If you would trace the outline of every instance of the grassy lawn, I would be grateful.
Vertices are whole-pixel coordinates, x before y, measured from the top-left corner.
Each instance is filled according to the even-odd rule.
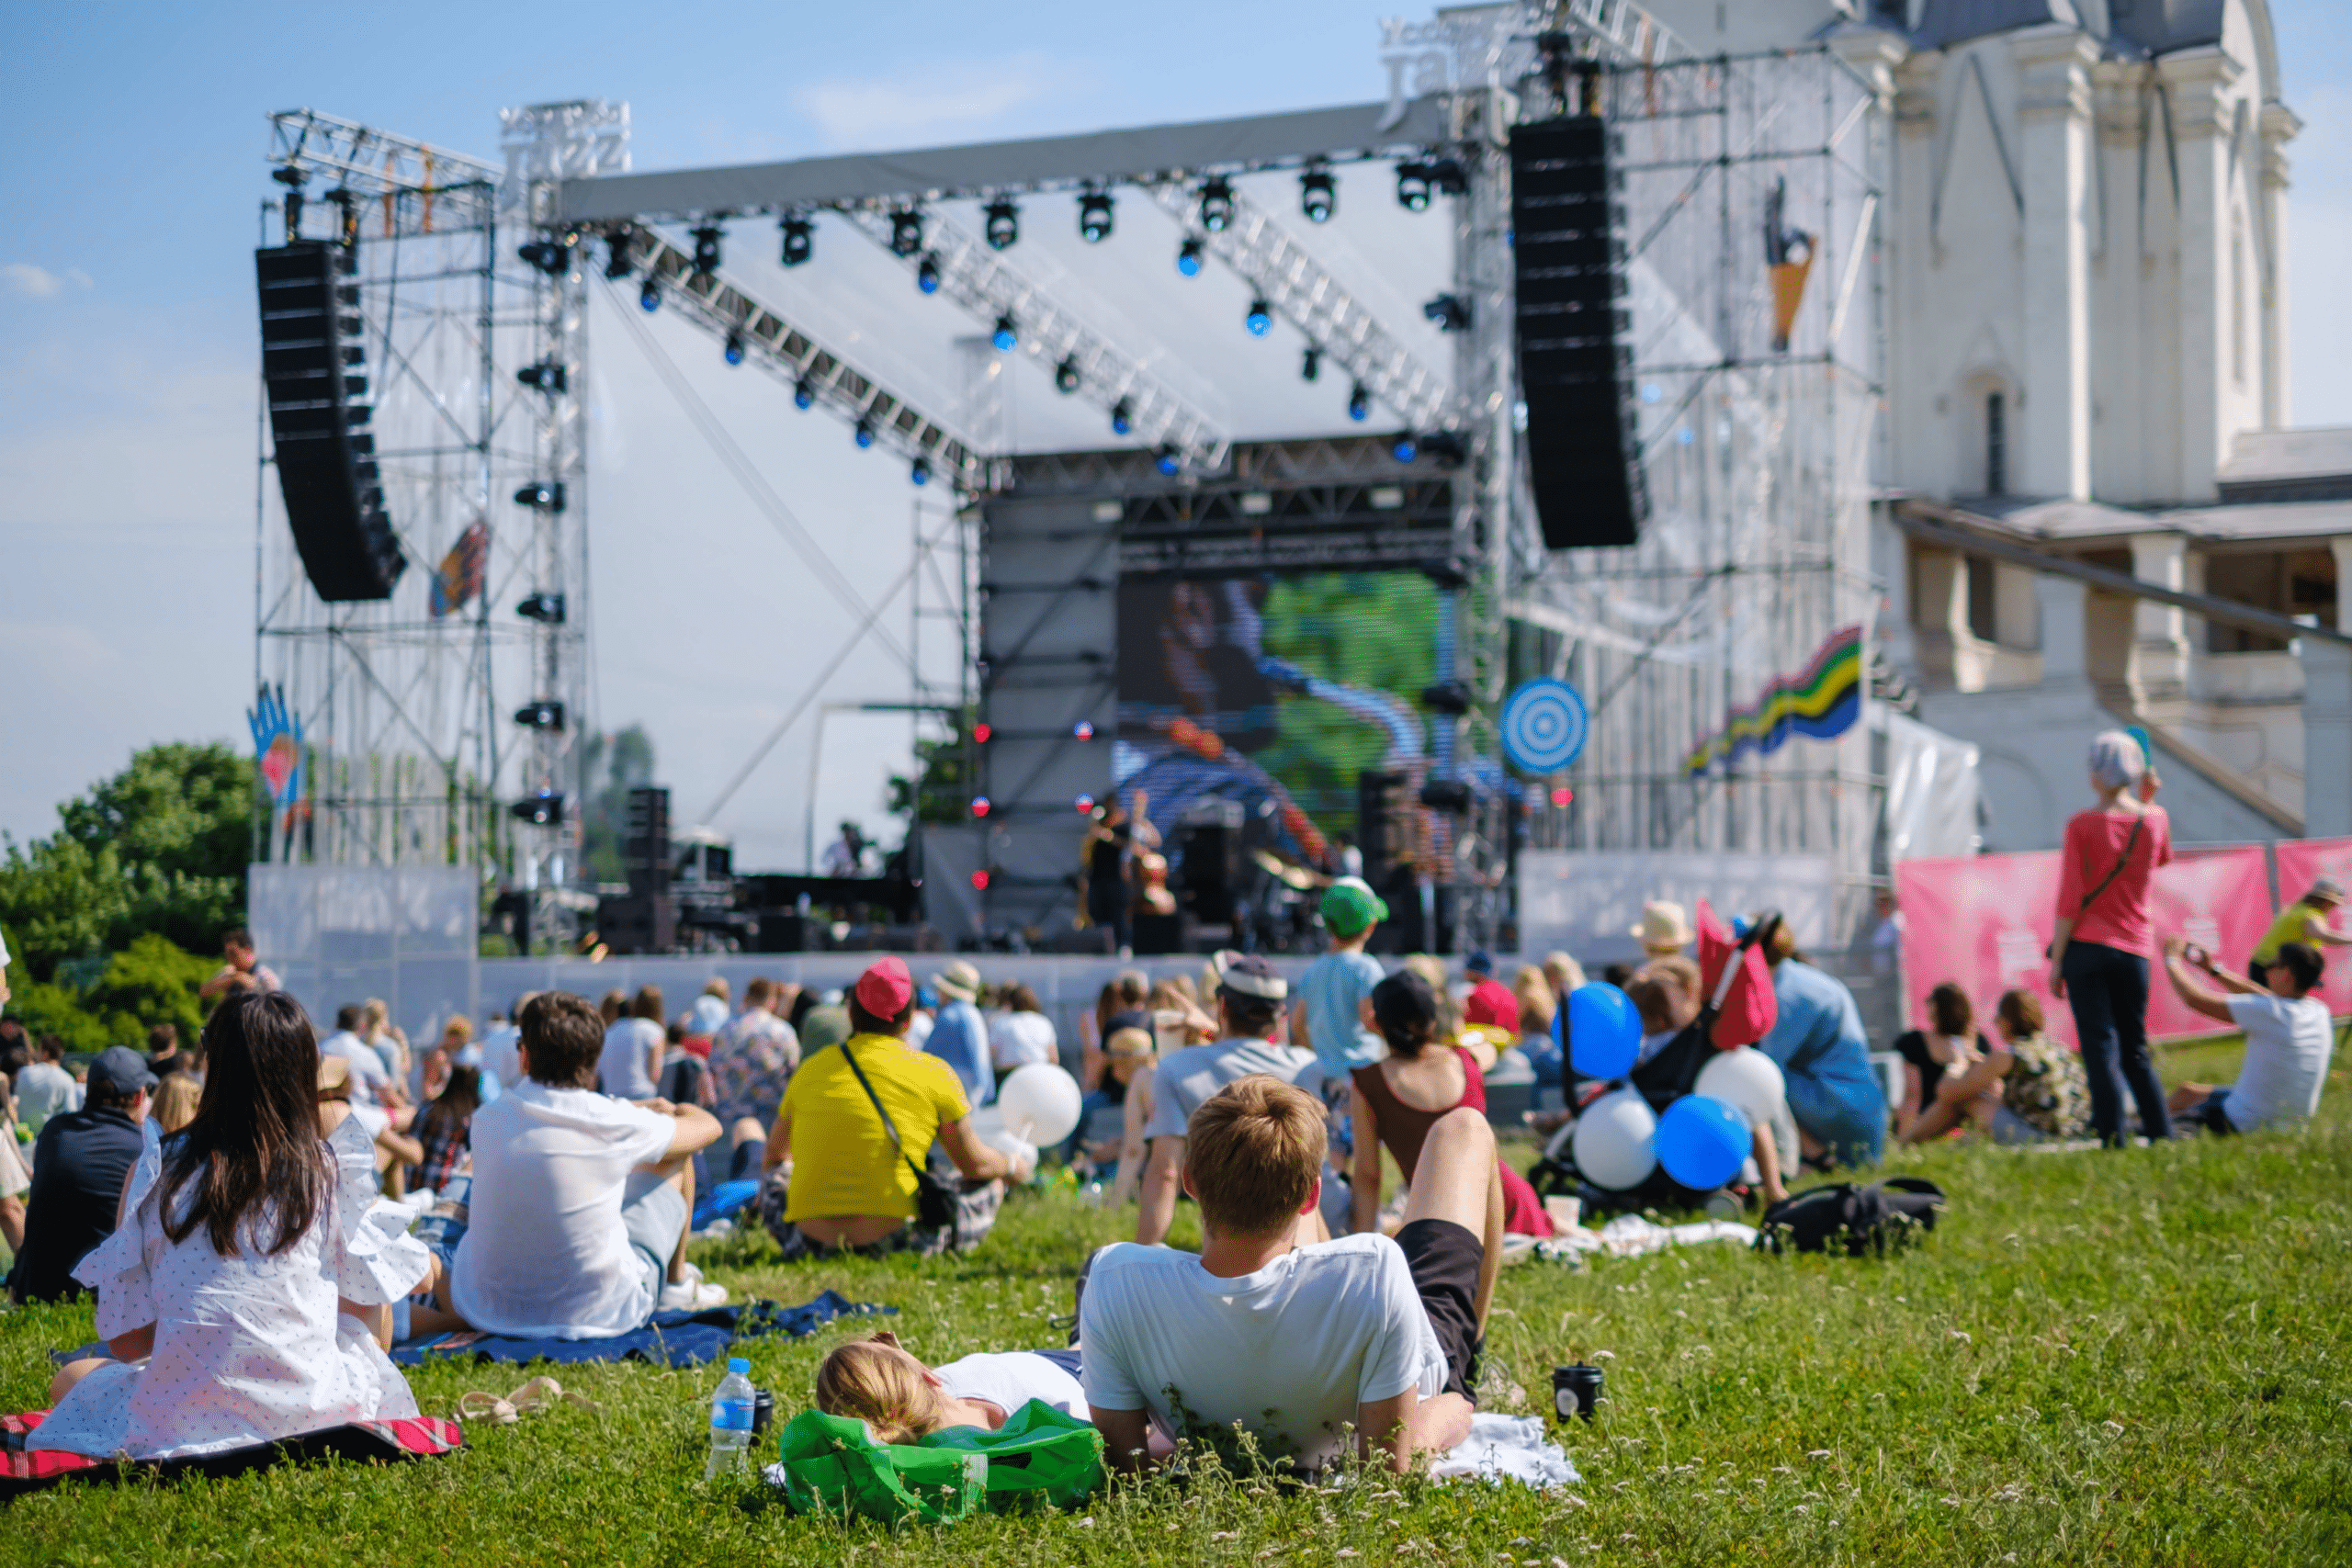
[[[235,1480],[51,1491],[0,1512],[9,1562],[514,1562],[563,1568],[609,1562],[1117,1564],[1467,1563],[2342,1562],[2352,1560],[2352,1083],[2339,1062],[2319,1124],[2303,1139],[2209,1140],[2120,1154],[2035,1155],[1960,1144],[1892,1157],[1888,1168],[1929,1175],[1951,1194],[1945,1222],[1917,1250],[1883,1261],[1767,1258],[1717,1247],[1568,1269],[1534,1261],[1506,1272],[1490,1336],[1490,1358],[1543,1404],[1554,1362],[1610,1357],[1602,1419],[1559,1433],[1586,1479],[1568,1495],[1363,1478],[1327,1495],[1274,1495],[1224,1484],[1159,1484],[1099,1496],[1081,1517],[981,1520],[899,1532],[794,1518],[746,1488],[698,1486],[708,1372],[582,1367],[561,1379],[602,1404],[472,1432],[465,1454],[406,1466],[288,1468]],[[763,1237],[698,1247],[704,1270],[741,1291],[801,1301],[826,1287],[900,1309],[892,1327],[925,1359],[1053,1343],[1084,1252],[1130,1228],[1132,1219],[1054,1194],[1012,1203],[994,1237],[972,1258],[781,1269]],[[88,1307],[30,1309],[0,1315],[0,1405],[43,1404],[48,1349],[90,1337]],[[853,1320],[805,1340],[751,1345],[753,1379],[798,1409],[825,1348],[866,1328]],[[435,1368],[412,1378],[424,1409],[447,1414],[462,1392],[519,1385],[515,1370]],[[2172,1052],[2166,1077],[2228,1080],[2236,1051],[2227,1043]]]

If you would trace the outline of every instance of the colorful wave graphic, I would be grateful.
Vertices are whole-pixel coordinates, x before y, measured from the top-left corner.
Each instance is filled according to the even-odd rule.
[[[1734,709],[1724,728],[1695,748],[1686,761],[1686,773],[1694,775],[1734,761],[1745,754],[1771,754],[1793,734],[1817,739],[1834,739],[1850,728],[1860,716],[1862,686],[1861,627],[1858,624],[1836,630],[1801,674],[1773,680],[1752,707]]]

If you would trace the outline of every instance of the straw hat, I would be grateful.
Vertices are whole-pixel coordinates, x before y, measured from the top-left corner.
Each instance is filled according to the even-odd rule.
[[[1653,953],[1677,951],[1695,941],[1695,933],[1689,924],[1685,909],[1679,903],[1667,900],[1654,900],[1645,904],[1640,923],[1629,928],[1629,933],[1638,940],[1645,949]]]
[[[956,960],[949,964],[932,977],[931,985],[942,994],[956,1000],[968,1001],[973,1000],[983,982],[980,975],[975,966],[966,961]]]

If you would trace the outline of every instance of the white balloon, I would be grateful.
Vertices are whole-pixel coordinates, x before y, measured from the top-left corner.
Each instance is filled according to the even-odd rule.
[[[1639,1092],[1627,1089],[1603,1096],[1586,1110],[1574,1123],[1572,1148],[1577,1168],[1598,1188],[1621,1190],[1635,1187],[1647,1179],[1657,1166],[1656,1141],[1657,1117]]]
[[[1717,1054],[1699,1073],[1693,1092],[1720,1100],[1742,1111],[1752,1130],[1759,1126],[1771,1129],[1781,1159],[1784,1179],[1794,1172],[1798,1150],[1793,1120],[1786,1102],[1784,1075],[1770,1055],[1749,1045]]]
[[[1083,1096],[1075,1078],[1060,1066],[1048,1064],[1032,1064],[1016,1069],[999,1087],[996,1100],[1005,1128],[1025,1142],[1043,1147],[1066,1140],[1077,1127],[1081,1112]]]

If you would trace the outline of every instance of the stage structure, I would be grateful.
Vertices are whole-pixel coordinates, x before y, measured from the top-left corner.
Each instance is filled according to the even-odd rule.
[[[273,115],[270,162],[282,196],[264,208],[263,247],[323,243],[336,284],[341,368],[349,379],[358,486],[390,531],[396,572],[388,592],[360,599],[321,581],[293,542],[277,468],[290,409],[281,376],[271,380],[258,493],[257,679],[300,728],[309,758],[302,797],[274,812],[256,839],[261,859],[349,867],[464,866],[532,894],[532,931],[544,942],[568,936],[578,857],[579,739],[590,720],[584,423],[583,261],[576,245],[538,243],[532,219],[559,177],[626,168],[627,108],[575,102],[505,113],[506,168],[306,109]],[[265,366],[280,354],[274,331],[265,261]]]

